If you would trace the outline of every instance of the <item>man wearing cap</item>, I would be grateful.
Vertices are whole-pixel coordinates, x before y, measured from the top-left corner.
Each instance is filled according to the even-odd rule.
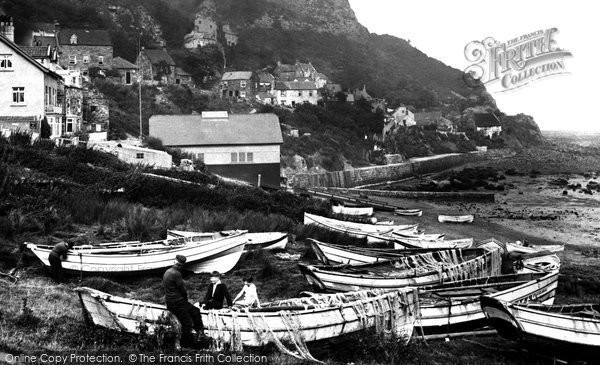
[[[64,282],[64,277],[62,265],[62,261],[66,259],[67,253],[73,246],[73,242],[60,242],[54,246],[49,255],[48,259],[51,267],[52,275],[53,280],[57,283],[61,283]]]
[[[204,303],[204,309],[222,309],[224,306],[224,300],[226,299],[229,306],[232,306],[233,303],[231,297],[225,284],[220,281],[220,273],[216,271],[213,271],[210,276],[211,283],[208,288],[205,298]]]
[[[181,347],[195,347],[198,345],[192,333],[192,327],[199,335],[203,335],[203,325],[200,310],[192,304],[188,302],[188,296],[181,272],[186,261],[186,257],[182,255],[176,255],[175,265],[167,270],[163,276],[163,284],[165,292],[165,298],[167,309],[175,315],[181,324],[182,328]]]

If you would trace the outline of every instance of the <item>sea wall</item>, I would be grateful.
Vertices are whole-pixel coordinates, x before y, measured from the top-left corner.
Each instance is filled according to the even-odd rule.
[[[358,194],[372,196],[410,199],[417,200],[442,200],[446,201],[451,200],[469,201],[478,202],[495,202],[495,194],[492,192],[438,192],[416,191],[396,191],[378,190],[366,189],[344,188],[327,188],[325,192],[336,194],[334,193],[347,194]]]
[[[440,171],[457,166],[482,158],[482,154],[476,153],[472,153],[460,154],[457,153],[410,159],[405,162],[380,166],[373,166],[349,170],[318,173],[299,173],[290,178],[290,186],[298,188],[325,187],[350,188],[362,185],[378,183],[397,180],[417,175],[432,173]]]

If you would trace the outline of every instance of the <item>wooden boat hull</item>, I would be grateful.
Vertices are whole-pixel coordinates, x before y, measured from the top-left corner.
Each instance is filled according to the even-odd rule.
[[[518,267],[521,269],[515,271],[519,273],[523,273],[548,272],[559,271],[561,264],[560,258],[557,255],[553,254],[551,255],[547,255],[528,258],[522,259]]]
[[[464,249],[472,247],[473,243],[473,238],[469,238],[452,240],[443,240],[431,241],[415,239],[405,238],[398,238],[394,243],[394,248],[397,249],[415,248],[430,249]]]
[[[333,205],[332,208],[332,212],[335,214],[347,215],[352,216],[369,217],[373,215],[373,207],[352,207]]]
[[[421,315],[417,325],[417,333],[423,333],[427,336],[443,334],[477,331],[489,326],[480,304],[479,297],[486,294],[505,301],[524,302],[536,302],[546,304],[553,304],[558,281],[558,272],[551,273],[537,273],[502,275],[493,277],[470,279],[451,283],[420,288],[420,301]]]
[[[319,290],[326,291],[341,292],[372,289],[391,289],[412,286],[422,286],[476,277],[494,276],[500,274],[501,259],[499,250],[482,253],[478,257],[462,260],[446,265],[440,264],[445,260],[439,258],[451,255],[460,256],[460,252],[449,250],[447,251],[439,251],[405,258],[360,265],[318,266],[299,264],[301,272],[308,282]],[[400,270],[395,273],[394,263],[402,261],[419,260],[435,260],[435,256],[440,262],[436,269],[418,271],[416,270]],[[396,274],[394,276],[371,272],[375,269],[386,271]]]
[[[382,236],[384,236],[394,231],[412,231],[416,230],[417,226],[416,224],[410,225],[377,225],[357,223],[337,220],[306,213],[304,213],[304,225],[315,225],[334,231],[349,235],[354,237],[361,238],[368,237],[377,240],[383,240],[388,239]]]
[[[394,212],[395,215],[406,216],[422,216],[422,210],[418,209],[395,209]]]
[[[268,250],[284,250],[289,240],[288,238],[288,234],[283,232],[261,232],[259,233],[246,233],[246,239],[247,239],[244,251],[246,252],[259,249]],[[202,232],[183,231],[173,230],[167,230],[167,239],[173,239],[181,237],[191,237],[203,234]]]
[[[595,307],[595,313],[599,313],[600,305],[596,304],[582,305],[558,305],[554,306],[540,305],[525,305],[507,302],[498,298],[484,296],[480,298],[482,308],[487,318],[501,336],[526,343],[542,344],[546,348],[552,351],[563,349],[567,357],[597,359],[600,348],[600,318],[598,314],[587,317],[567,313],[575,308]]]
[[[225,342],[230,342],[234,328],[238,328],[242,344],[246,346],[261,346],[269,342],[260,336],[257,330],[268,328],[279,341],[290,341],[290,325],[297,326],[299,332],[305,342],[331,338],[386,324],[401,338],[408,342],[412,334],[418,310],[418,293],[416,289],[410,288],[398,291],[371,293],[366,292],[350,294],[356,296],[356,300],[344,300],[334,295],[317,295],[307,298],[299,298],[278,302],[274,308],[269,308],[268,302],[264,308],[247,311],[215,310],[201,310],[206,336]],[[137,301],[112,295],[88,288],[78,288],[77,290],[86,317],[95,324],[114,330],[140,334],[140,325],[145,325],[148,334],[157,333],[159,328],[173,330],[173,321],[178,322],[164,306],[157,304]],[[309,305],[316,302],[326,304],[321,306]]]
[[[438,221],[442,223],[472,223],[474,219],[473,215],[452,216],[444,215],[438,215]]]
[[[433,241],[437,242],[444,239],[445,234],[427,234],[411,232],[403,231],[394,231],[392,234],[393,237],[398,240],[412,240],[424,242],[429,241]]]
[[[64,271],[70,274],[99,275],[114,275],[139,274],[161,272],[172,266],[176,255],[180,254],[187,257],[185,269],[196,273],[216,271],[223,272],[228,272],[235,266],[242,254],[246,240],[244,231],[230,236],[204,241],[194,242],[187,244],[140,253],[90,253],[69,251],[66,258],[62,263]],[[34,244],[26,245],[46,267],[50,267],[48,257],[51,250],[47,248],[41,248]]]
[[[516,243],[509,242],[505,244],[508,253],[516,253],[529,254],[541,252],[546,251],[553,253],[564,251],[564,245],[538,245],[526,246],[520,245]]]

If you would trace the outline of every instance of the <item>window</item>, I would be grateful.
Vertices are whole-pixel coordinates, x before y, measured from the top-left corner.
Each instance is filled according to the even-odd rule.
[[[240,152],[238,156],[239,156],[239,162],[245,162],[246,160],[246,154],[244,152]]]
[[[98,60],[99,65],[103,65],[104,63],[104,57],[102,56],[100,56],[99,55]]]
[[[240,87],[245,88],[246,86],[246,81],[240,81]]]
[[[69,64],[74,65],[77,63],[77,59],[75,55],[70,55],[69,58]]]
[[[240,97],[246,97],[246,91],[241,91],[240,93]]]
[[[232,152],[231,155],[231,160],[232,164],[233,162],[237,162],[237,154],[236,152]]]
[[[83,63],[86,64],[90,62],[90,56],[88,55],[84,55],[83,58]]]
[[[302,91],[299,91],[298,94],[299,97],[302,97]]]
[[[144,153],[136,153],[136,159],[144,159]]]
[[[66,132],[73,132],[74,120],[72,118],[68,118],[67,120],[66,127]]]
[[[248,152],[246,155],[246,161],[249,162],[253,162],[253,152]]]
[[[313,96],[313,92],[311,91],[308,92],[309,97],[312,97]]]
[[[281,90],[280,92],[280,96],[282,97],[286,97],[286,92],[285,90]]]
[[[77,37],[74,33],[70,38],[70,44],[77,44]]]
[[[5,71],[12,70],[12,61],[10,57],[10,55],[0,55],[0,71]]]
[[[99,124],[94,125],[96,126],[96,132],[101,132],[102,130],[102,126],[103,125]]]
[[[24,104],[25,100],[24,99],[24,92],[25,88],[23,87],[14,87],[12,88],[13,92],[13,104]]]

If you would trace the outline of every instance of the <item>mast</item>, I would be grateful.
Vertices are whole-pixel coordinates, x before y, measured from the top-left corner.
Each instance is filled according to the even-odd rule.
[[[143,140],[142,125],[142,86],[141,86],[143,78],[142,70],[141,65],[141,42],[139,36],[138,39],[138,61],[137,59],[138,67],[138,80],[139,80],[138,84],[139,106],[139,136],[140,144]]]

